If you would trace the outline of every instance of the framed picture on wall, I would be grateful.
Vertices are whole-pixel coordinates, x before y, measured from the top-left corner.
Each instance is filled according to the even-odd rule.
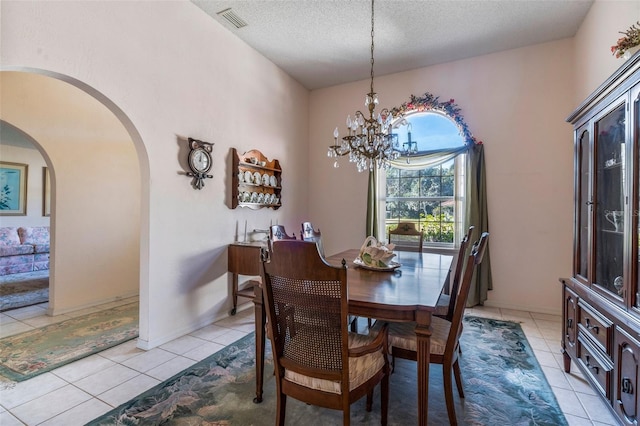
[[[27,209],[27,184],[28,164],[6,162],[0,161],[0,216],[19,216],[26,215]]]
[[[51,198],[50,191],[51,193],[50,177],[49,172],[47,167],[43,167],[43,216],[51,216]]]

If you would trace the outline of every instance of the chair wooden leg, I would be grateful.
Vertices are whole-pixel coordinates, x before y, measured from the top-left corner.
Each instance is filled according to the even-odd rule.
[[[284,393],[280,393],[277,398],[276,424],[280,426],[284,426],[285,424],[286,402],[287,397]]]
[[[456,358],[456,360],[453,365],[453,369],[454,375],[460,398],[465,398],[462,385],[461,375],[461,372],[458,360]]]
[[[454,399],[453,401],[452,375],[451,366],[447,366],[446,364],[443,364],[443,379],[445,399],[449,422],[451,426],[457,426],[457,420],[455,410]]]
[[[388,413],[389,391],[389,374],[388,372],[382,380],[381,385],[381,422],[382,426],[387,426]]]
[[[347,405],[343,410],[343,425],[345,426],[349,426],[350,424],[350,406],[348,403]]]
[[[357,333],[358,317],[353,317],[351,318],[350,327],[350,331],[354,333]]]

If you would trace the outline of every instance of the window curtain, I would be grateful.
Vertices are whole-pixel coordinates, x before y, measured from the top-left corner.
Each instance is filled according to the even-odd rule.
[[[452,159],[458,155],[467,152],[468,148],[466,145],[460,147],[449,149],[427,151],[411,157],[402,156],[397,159],[389,162],[392,166],[400,169],[413,170],[419,170],[424,168],[436,166]],[[409,158],[409,164],[407,161]]]
[[[445,162],[463,153],[467,153],[466,168],[465,174],[467,181],[465,187],[466,210],[465,215],[465,229],[472,225],[475,227],[473,239],[477,241],[483,232],[488,232],[488,223],[486,193],[486,185],[483,144],[473,144],[453,149],[438,150],[426,152],[418,156],[412,156],[409,164],[406,157],[402,157],[390,163],[395,167],[405,169],[420,169],[435,166]],[[492,281],[489,251],[490,243],[486,250],[482,263],[478,266],[474,275],[467,304],[469,307],[484,303],[487,298],[487,292],[492,289]],[[378,240],[378,215],[377,178],[378,170],[376,166],[369,174],[368,189],[367,218],[367,235],[372,235]]]
[[[367,206],[366,229],[366,236],[374,236],[379,241],[380,239],[378,233],[378,191],[377,184],[378,168],[375,167],[369,171],[368,189]]]
[[[489,231],[487,207],[486,179],[483,144],[475,144],[469,148],[466,163],[466,201],[465,224],[467,230],[472,224],[474,228],[473,242],[479,240],[481,234]],[[469,307],[484,303],[487,299],[487,292],[492,289],[492,281],[490,255],[490,246],[491,238],[489,238],[488,243],[482,262],[476,267],[467,303]]]

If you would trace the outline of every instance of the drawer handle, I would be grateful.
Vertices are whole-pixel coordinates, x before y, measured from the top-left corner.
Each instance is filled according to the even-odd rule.
[[[585,322],[587,330],[589,330],[593,332],[594,334],[598,334],[599,330],[599,328],[598,326],[594,326],[590,324],[590,319],[588,318],[586,318]]]
[[[573,320],[573,318],[568,318],[567,321],[567,328],[570,329],[572,328]]]
[[[621,390],[623,393],[632,394],[634,393],[633,383],[632,383],[631,379],[625,377],[622,381],[622,388]]]
[[[599,367],[596,365],[591,365],[590,362],[590,356],[586,354],[585,359],[586,363],[584,364],[589,368],[590,368],[594,370],[596,375],[599,373]]]

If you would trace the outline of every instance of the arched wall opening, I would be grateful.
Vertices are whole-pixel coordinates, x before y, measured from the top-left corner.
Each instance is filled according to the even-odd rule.
[[[123,111],[95,89],[67,76],[36,69],[5,69],[0,70],[0,117],[2,121],[28,135],[45,159],[51,173],[51,269],[49,314],[54,315],[74,311],[123,298],[145,293],[148,283],[148,245],[148,209],[148,159],[140,135]],[[141,313],[147,311],[145,303],[141,303]]]

